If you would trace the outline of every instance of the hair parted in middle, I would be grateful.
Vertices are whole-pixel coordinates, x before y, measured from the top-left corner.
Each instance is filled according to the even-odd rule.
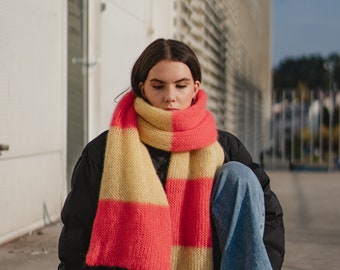
[[[194,81],[201,81],[201,71],[200,64],[196,55],[190,47],[184,43],[176,40],[170,39],[157,39],[147,46],[136,61],[133,67],[131,74],[131,86],[134,92],[138,97],[142,97],[141,91],[139,87],[140,83],[144,83],[147,77],[149,72],[155,64],[163,60],[167,60],[172,61],[181,62],[187,65],[191,72]]]

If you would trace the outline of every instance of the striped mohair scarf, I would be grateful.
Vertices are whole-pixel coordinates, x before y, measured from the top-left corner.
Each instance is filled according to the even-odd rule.
[[[140,98],[136,98],[132,92],[127,93],[118,104],[112,119],[107,141],[103,173],[97,212],[95,217],[89,249],[86,259],[87,266],[103,266],[110,267],[117,266],[129,269],[165,270],[172,269],[213,269],[212,236],[210,220],[210,196],[214,175],[217,169],[223,163],[223,151],[217,141],[216,125],[213,116],[206,108],[207,95],[200,90],[195,104],[185,110],[169,112],[152,106]],[[145,144],[171,152],[165,191],[157,175]]]

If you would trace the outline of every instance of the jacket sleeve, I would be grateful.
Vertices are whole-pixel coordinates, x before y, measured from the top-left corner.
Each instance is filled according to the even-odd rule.
[[[63,225],[59,240],[58,251],[60,262],[57,270],[79,270],[84,266],[85,258],[89,245],[93,221],[95,216],[99,194],[99,188],[101,179],[104,156],[106,137],[105,133],[95,139],[85,147],[77,163],[74,168],[71,180],[71,190],[66,199],[61,214],[61,218]]]
[[[252,157],[238,138],[227,132],[223,131],[219,131],[219,141],[225,153],[225,162],[232,161],[237,161],[242,163],[251,168],[259,180],[264,191],[265,207],[265,227],[263,239],[271,264],[274,270],[278,270],[281,269],[284,258],[285,250],[284,228],[282,207],[277,197],[270,187],[270,179],[263,169],[257,164],[252,161]]]

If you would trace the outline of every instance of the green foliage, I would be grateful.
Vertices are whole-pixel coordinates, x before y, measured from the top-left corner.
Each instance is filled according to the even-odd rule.
[[[325,63],[330,62],[334,63],[333,80],[336,90],[340,85],[340,56],[334,52],[326,58],[321,57],[323,56],[317,55],[303,56],[294,58],[292,57],[284,59],[273,71],[273,84],[274,90],[279,92],[285,89],[297,89],[299,84],[303,84],[310,90],[329,90],[329,71],[325,67]]]

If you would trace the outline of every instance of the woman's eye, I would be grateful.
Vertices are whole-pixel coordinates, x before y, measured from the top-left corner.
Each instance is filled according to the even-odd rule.
[[[156,89],[162,89],[163,87],[163,85],[153,85],[153,88]]]
[[[186,85],[178,85],[175,87],[182,89],[186,87]]]

